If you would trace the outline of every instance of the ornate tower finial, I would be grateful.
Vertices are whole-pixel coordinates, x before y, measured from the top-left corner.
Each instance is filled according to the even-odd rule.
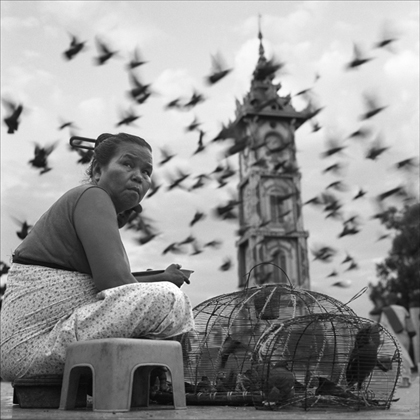
[[[259,50],[259,62],[261,61],[265,61],[265,56],[264,54],[265,52],[262,41],[263,38],[261,30],[261,14],[259,14],[258,17],[258,37],[260,41]]]

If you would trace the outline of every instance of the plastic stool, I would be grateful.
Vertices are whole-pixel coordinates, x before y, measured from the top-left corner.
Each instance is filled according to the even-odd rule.
[[[110,338],[76,342],[70,345],[67,349],[60,403],[59,408],[63,410],[74,408],[80,376],[88,373],[92,373],[93,391],[93,411],[111,412],[116,411],[129,411],[130,407],[149,407],[150,371],[157,366],[166,366],[171,373],[174,409],[186,409],[182,352],[181,344],[176,341],[118,338]]]

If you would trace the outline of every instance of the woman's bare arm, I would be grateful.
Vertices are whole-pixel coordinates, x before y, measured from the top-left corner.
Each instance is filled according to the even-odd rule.
[[[85,251],[92,273],[93,279],[99,290],[107,289],[123,285],[138,282],[131,273],[130,267],[126,257],[125,251],[118,228],[117,219],[117,215],[111,199],[105,191],[99,188],[89,188],[80,198],[74,212],[74,222],[76,231]]]

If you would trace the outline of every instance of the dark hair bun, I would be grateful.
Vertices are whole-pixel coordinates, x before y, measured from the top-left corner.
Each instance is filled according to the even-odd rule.
[[[96,138],[95,147],[96,147],[102,142],[108,138],[114,136],[113,134],[108,133],[104,133],[100,135],[99,135],[97,139]]]

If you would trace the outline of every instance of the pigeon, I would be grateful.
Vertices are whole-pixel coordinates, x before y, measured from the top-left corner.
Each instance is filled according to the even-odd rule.
[[[140,116],[135,114],[134,110],[132,108],[128,108],[130,109],[121,112],[120,120],[117,122],[116,126],[118,127],[122,125],[126,125],[128,126],[132,124],[135,121],[140,118]]]
[[[18,238],[22,240],[25,239],[28,234],[33,226],[27,223],[27,221],[21,221],[13,217],[12,217],[15,221],[20,227],[20,230],[16,232]]]
[[[141,56],[140,52],[138,48],[137,47],[134,51],[132,56],[128,64],[127,65],[128,70],[132,70],[148,62],[146,61],[144,61]]]
[[[7,134],[12,134],[17,131],[20,123],[19,119],[21,115],[24,108],[22,104],[17,104],[10,100],[2,99],[2,101],[5,106],[9,111],[9,115],[4,118],[4,122],[8,128]]]
[[[368,57],[363,54],[359,45],[355,43],[354,42],[353,49],[353,56],[350,62],[347,63],[346,68],[348,70],[359,68],[362,65],[372,60],[373,59],[372,57]]]
[[[102,40],[98,37],[95,38],[98,51],[98,56],[94,58],[97,65],[102,65],[104,64],[115,55],[118,54],[118,51],[112,51],[108,45]]]
[[[315,391],[315,395],[328,395],[336,397],[344,398],[348,399],[350,398],[355,400],[356,396],[350,392],[339,386],[330,380],[326,378],[322,377],[317,377],[318,381],[318,386]]]
[[[311,251],[314,256],[314,260],[319,260],[325,262],[330,262],[337,252],[337,250],[329,246],[321,246],[319,247],[311,250]]]
[[[348,363],[346,369],[346,378],[348,387],[350,388],[355,385],[358,391],[360,391],[365,380],[370,376],[377,364],[378,354],[378,348],[380,343],[379,330],[379,324],[369,324],[360,329],[356,334],[354,346],[350,353]]]
[[[72,59],[83,50],[87,41],[79,41],[77,37],[73,35],[71,35],[71,40],[69,48],[63,52],[64,57],[68,60]]]
[[[29,161],[29,162],[33,167],[41,169],[40,174],[46,173],[52,169],[48,165],[48,157],[56,147],[58,142],[56,142],[48,146],[42,147],[36,142],[35,145],[34,158]]]
[[[132,87],[128,93],[129,95],[136,103],[141,104],[145,102],[149,97],[152,93],[150,90],[150,84],[143,84],[137,76],[133,72],[129,72],[129,79],[131,83]]]
[[[268,405],[280,404],[294,397],[295,393],[295,389],[294,388],[296,379],[294,373],[287,369],[287,363],[284,361],[279,361],[269,368],[266,382],[263,387],[263,391]]]
[[[218,82],[230,73],[232,69],[227,67],[221,54],[219,52],[216,54],[211,56],[211,60],[212,64],[211,72],[205,79],[208,85],[213,85]]]
[[[379,105],[378,102],[377,97],[372,94],[365,93],[364,96],[363,94],[366,107],[366,112],[361,115],[360,118],[361,120],[365,120],[369,119],[373,117],[388,107],[385,105]]]

